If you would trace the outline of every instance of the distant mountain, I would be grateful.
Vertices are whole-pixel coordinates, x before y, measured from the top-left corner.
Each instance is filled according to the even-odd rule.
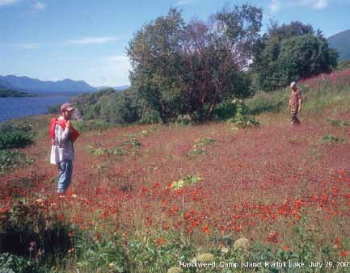
[[[350,29],[343,31],[332,36],[328,38],[328,40],[330,47],[335,49],[338,51],[339,55],[339,59],[340,61],[345,60],[350,60]]]
[[[119,91],[127,89],[131,86],[128,85],[124,85],[122,86],[112,87],[116,90]]]
[[[121,91],[129,88],[131,86],[127,85],[124,85],[120,86],[112,87],[108,86],[104,86],[96,87],[96,90],[99,90],[108,88],[112,88],[117,91]]]
[[[0,78],[0,89],[5,90],[12,90],[13,88],[13,86],[9,83],[7,81],[3,80]]]
[[[0,76],[0,85],[9,89],[14,89],[20,91],[32,93],[42,94],[63,93],[75,93],[90,92],[94,92],[96,89],[83,81],[75,81],[68,79],[63,80],[54,82],[55,81],[43,81],[23,76],[24,77],[19,77],[11,75],[7,76]]]

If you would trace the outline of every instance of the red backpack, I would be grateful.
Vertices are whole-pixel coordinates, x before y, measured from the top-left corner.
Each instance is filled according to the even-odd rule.
[[[66,121],[63,119],[58,119],[55,117],[54,116],[51,120],[49,131],[50,138],[53,140],[55,139],[55,126],[58,125],[62,127],[62,130],[65,130],[66,126]],[[76,140],[80,135],[78,131],[74,128],[72,126],[70,129],[70,140],[74,143]]]

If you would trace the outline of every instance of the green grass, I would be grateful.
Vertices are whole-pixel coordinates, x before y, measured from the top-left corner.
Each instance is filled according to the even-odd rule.
[[[302,108],[304,112],[315,114],[325,111],[329,111],[336,112],[346,110],[350,104],[350,86],[333,84],[329,82],[327,82],[316,88],[306,85],[299,85],[303,97]],[[288,88],[283,89],[268,93],[262,92],[257,93],[254,97],[246,100],[246,104],[251,114],[257,115],[263,113],[277,113],[287,108],[291,90]]]

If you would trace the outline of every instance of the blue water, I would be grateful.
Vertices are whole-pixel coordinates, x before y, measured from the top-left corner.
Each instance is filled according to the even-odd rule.
[[[14,118],[18,118],[25,117],[31,115],[37,115],[44,114],[48,112],[48,106],[54,106],[58,104],[62,104],[66,102],[69,102],[70,98],[69,96],[58,96],[56,97],[36,97],[14,98],[0,98],[0,123]]]

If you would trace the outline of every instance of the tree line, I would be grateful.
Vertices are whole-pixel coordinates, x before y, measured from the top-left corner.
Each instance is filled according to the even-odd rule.
[[[195,122],[201,122],[212,117],[218,105],[233,98],[245,98],[254,94],[257,90],[270,91],[286,87],[290,82],[320,74],[330,72],[337,64],[337,53],[328,47],[327,41],[319,30],[315,31],[312,26],[297,21],[281,25],[273,21],[265,34],[260,35],[263,14],[261,8],[245,4],[241,6],[227,7],[212,15],[205,21],[194,18],[186,24],[179,9],[171,8],[166,16],[161,16],[141,27],[134,35],[127,48],[127,54],[131,62],[132,68],[130,74],[131,88],[121,93],[105,90],[98,94],[88,95],[76,98],[76,103],[81,106],[86,118],[103,118],[112,123],[120,124],[138,121],[145,122],[169,122],[175,120],[180,116],[187,115]]]

